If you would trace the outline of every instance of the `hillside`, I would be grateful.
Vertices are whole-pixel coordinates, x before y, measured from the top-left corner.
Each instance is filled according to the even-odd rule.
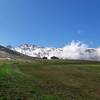
[[[35,59],[32,57],[27,56],[29,55],[25,55],[16,51],[10,49],[1,45],[0,46],[0,59],[15,59],[19,58],[22,59],[20,58],[31,59]]]

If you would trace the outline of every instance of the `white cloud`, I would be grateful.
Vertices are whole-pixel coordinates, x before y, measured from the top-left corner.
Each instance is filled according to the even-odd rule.
[[[84,53],[88,46],[86,44],[82,44],[82,43],[78,41],[79,42],[72,41],[70,44],[66,45],[63,49],[62,55],[61,55],[63,59],[67,59],[65,58],[70,59],[80,59],[81,58],[81,54]]]
[[[49,56],[54,56],[64,59],[76,59],[91,60],[100,60],[100,48],[89,48],[88,45],[83,43],[79,41],[72,41],[71,43],[67,44],[62,48],[61,47],[62,51],[52,51],[52,55]]]

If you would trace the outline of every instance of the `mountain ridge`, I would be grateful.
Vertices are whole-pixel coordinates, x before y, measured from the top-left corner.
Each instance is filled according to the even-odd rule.
[[[11,50],[16,51],[25,55],[32,57],[37,57],[39,58],[48,57],[46,58],[51,59],[52,56],[58,57],[60,59],[74,59],[89,60],[100,60],[100,49],[98,48],[90,48],[86,45],[79,42],[73,42],[69,44],[62,48],[46,47],[41,47],[36,45],[28,44],[21,44],[20,46],[13,48],[15,47],[10,48]]]
[[[0,59],[16,59],[20,58],[29,59],[33,59],[35,57],[31,57],[27,55],[25,55],[21,53],[14,50],[13,50],[7,46],[7,47],[0,45]]]

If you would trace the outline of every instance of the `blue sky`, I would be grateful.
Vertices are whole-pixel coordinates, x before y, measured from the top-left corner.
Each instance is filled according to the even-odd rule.
[[[62,47],[63,46],[67,43],[72,41],[73,40],[77,40],[82,41],[88,44],[92,47],[95,47],[100,46],[100,0],[0,0],[0,43],[4,45],[10,44],[14,46],[24,43],[29,43],[36,44],[42,46]]]

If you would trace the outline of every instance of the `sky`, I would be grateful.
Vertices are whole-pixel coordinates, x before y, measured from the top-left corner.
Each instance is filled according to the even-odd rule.
[[[77,41],[81,41],[91,46],[92,47],[96,47],[100,46],[100,0],[0,0],[0,44],[5,45],[10,45],[8,44],[15,46],[25,43],[29,43],[38,45],[42,46],[55,47],[61,47],[70,42],[73,40]]]

